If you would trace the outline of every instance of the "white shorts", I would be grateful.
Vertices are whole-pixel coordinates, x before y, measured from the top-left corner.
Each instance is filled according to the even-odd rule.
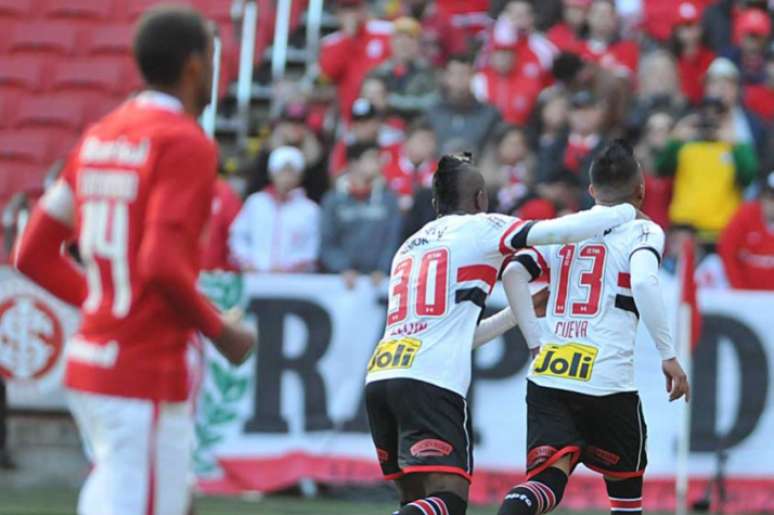
[[[81,491],[78,504],[78,515],[185,515],[189,508],[191,477],[190,469],[193,441],[193,419],[190,406],[187,402],[176,403],[154,402],[150,400],[102,395],[69,390],[68,402],[94,466]]]

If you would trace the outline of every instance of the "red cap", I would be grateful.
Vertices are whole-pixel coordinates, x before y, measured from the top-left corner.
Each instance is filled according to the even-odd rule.
[[[743,10],[736,19],[736,28],[737,34],[741,36],[750,34],[764,37],[768,37],[771,30],[771,21],[767,13],[761,10],[752,8]]]
[[[700,17],[700,12],[698,7],[695,3],[686,1],[687,2],[681,2],[678,7],[678,24],[694,24],[698,22]]]

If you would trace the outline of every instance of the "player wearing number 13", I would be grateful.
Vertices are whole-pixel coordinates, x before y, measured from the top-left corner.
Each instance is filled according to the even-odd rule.
[[[366,380],[366,403],[373,438],[384,477],[395,480],[401,496],[401,515],[459,515],[465,513],[469,481],[473,472],[469,414],[466,397],[470,381],[472,348],[515,326],[518,322],[530,348],[539,347],[539,332],[528,287],[529,273],[515,269],[502,277],[510,307],[478,324],[480,314],[504,263],[519,249],[530,245],[579,241],[634,219],[635,211],[632,206],[601,207],[555,220],[532,222],[495,214],[487,214],[488,201],[483,177],[470,162],[470,155],[442,157],[433,178],[433,203],[438,217],[405,241],[392,261],[386,330],[371,359]]]
[[[202,331],[233,362],[241,362],[254,342],[254,337],[234,323],[225,321],[196,289],[202,231],[209,217],[216,172],[216,149],[195,121],[209,100],[212,70],[212,39],[205,21],[195,11],[180,7],[163,7],[147,12],[139,22],[134,43],[135,58],[149,89],[129,100],[87,130],[67,160],[61,179],[44,195],[17,247],[16,266],[24,273],[62,299],[81,307],[82,324],[67,348],[66,382],[69,404],[96,463],[82,491],[78,508],[79,515],[184,515],[189,502],[189,470],[193,426],[190,406],[185,351],[192,330]],[[84,269],[61,252],[62,245],[77,240]]]
[[[676,359],[659,287],[658,270],[664,244],[664,233],[657,224],[645,219],[637,219],[576,244],[537,246],[520,252],[508,268],[527,271],[535,278],[550,270],[550,295],[546,311],[546,330],[543,334],[541,351],[532,364],[527,387],[527,482],[516,486],[507,494],[499,515],[536,515],[551,511],[561,500],[568,476],[579,462],[605,476],[612,514],[628,515],[641,514],[643,475],[646,464],[646,428],[634,380],[633,356],[637,323],[642,319],[660,352],[671,401],[688,393],[687,379]],[[643,177],[630,147],[624,141],[613,141],[597,158],[590,169],[591,193],[599,205],[629,203],[639,206],[644,196]]]

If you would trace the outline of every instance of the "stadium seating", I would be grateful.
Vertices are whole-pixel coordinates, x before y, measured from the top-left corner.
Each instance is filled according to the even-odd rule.
[[[107,113],[130,94],[143,86],[131,58],[131,41],[136,19],[146,9],[161,0],[0,0],[0,89],[0,209],[15,191],[40,190],[43,175],[53,161],[64,157],[85,126]],[[194,0],[188,2],[219,23],[222,34],[233,34],[230,24],[230,0]],[[236,68],[224,62],[224,82],[234,78]],[[226,47],[226,55],[235,54],[232,43]]]

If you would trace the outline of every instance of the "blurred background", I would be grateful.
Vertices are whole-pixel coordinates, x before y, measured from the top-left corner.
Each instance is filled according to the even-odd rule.
[[[429,188],[439,155],[470,150],[488,182],[491,210],[531,219],[551,218],[591,206],[587,169],[596,152],[613,138],[626,138],[634,147],[647,181],[644,211],[668,233],[664,265],[665,298],[674,314],[685,291],[686,266],[697,286],[700,317],[694,334],[688,501],[699,511],[774,513],[774,378],[774,341],[770,318],[774,310],[774,51],[770,2],[757,0],[335,0],[186,0],[214,22],[221,43],[217,103],[202,120],[220,145],[220,177],[214,200],[200,287],[221,307],[242,306],[258,325],[261,345],[253,359],[238,368],[230,367],[202,340],[190,350],[197,410],[196,482],[202,498],[199,513],[389,513],[393,502],[392,491],[381,483],[363,409],[362,384],[367,360],[384,327],[387,276],[393,253],[404,239],[433,217]],[[142,88],[131,54],[133,23],[156,0],[0,0],[0,379],[0,513],[73,513],[75,490],[89,468],[61,392],[63,346],[78,324],[77,313],[11,270],[8,256],[36,201],[57,176],[80,131]],[[523,403],[527,358],[518,331],[477,352],[471,400],[474,408],[477,472],[470,495],[479,506],[495,502],[523,473],[525,435]],[[666,404],[656,352],[644,332],[638,350],[638,379],[650,428],[645,508],[674,510],[675,455],[684,409]],[[571,480],[563,509],[606,512],[607,501],[602,481],[581,471]],[[486,309],[505,305],[498,290]]]

